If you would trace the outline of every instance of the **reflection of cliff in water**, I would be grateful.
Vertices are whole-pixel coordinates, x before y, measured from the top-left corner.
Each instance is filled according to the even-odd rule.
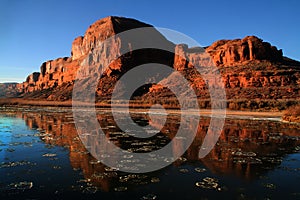
[[[252,179],[261,175],[265,172],[273,169],[280,164],[284,155],[292,153],[298,148],[300,143],[299,136],[299,126],[277,122],[267,121],[227,119],[224,128],[217,144],[213,149],[201,162],[213,173],[224,175],[229,174],[238,176],[244,179]],[[77,134],[71,113],[30,113],[18,114],[18,117],[22,117],[30,128],[37,128],[42,130],[46,133],[42,140],[47,144],[67,147],[70,152],[70,160],[71,164],[74,169],[82,169],[85,178],[90,180],[94,185],[100,188],[104,191],[108,191],[117,184],[123,174],[103,165],[93,158],[86,150]],[[103,113],[98,116],[98,120],[107,136],[116,144],[122,147],[134,149],[138,152],[147,151],[157,148],[161,148],[166,144],[174,137],[179,124],[177,116],[170,116],[161,132],[147,148],[131,145],[137,143],[137,139],[120,134],[123,133],[116,127],[111,115]],[[203,139],[207,132],[210,121],[210,118],[202,118],[198,126],[197,135],[190,147],[182,157],[187,158],[187,162],[195,162],[199,161],[198,155]],[[150,122],[148,116],[137,114],[132,116],[135,122],[142,124],[149,124],[154,127],[161,126],[160,116],[152,117]],[[132,180],[139,181],[145,183],[149,182],[146,176],[136,175],[131,175]],[[173,148],[174,152],[181,148],[180,142],[176,142]],[[174,162],[174,166],[182,164],[182,159]],[[190,129],[195,129],[196,127],[191,123]],[[130,179],[129,175],[124,177]],[[144,143],[148,141],[144,140]]]
[[[250,179],[254,178],[260,175],[265,171],[270,170],[274,168],[281,163],[284,155],[295,152],[295,151],[299,150],[300,138],[300,134],[299,133],[300,127],[296,125],[287,124],[271,121],[248,120],[226,119],[225,125],[217,143],[209,154],[204,158],[200,160],[211,172],[219,174],[234,174],[243,178]],[[197,135],[189,149],[186,152],[184,156],[190,161],[195,161],[199,160],[198,155],[204,138],[207,132],[210,121],[210,118],[202,118],[198,126]],[[165,125],[170,132],[175,132],[173,124],[171,123]],[[160,121],[159,119],[151,122],[154,127]]]

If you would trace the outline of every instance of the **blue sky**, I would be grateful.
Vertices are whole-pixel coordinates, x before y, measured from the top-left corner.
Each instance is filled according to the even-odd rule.
[[[89,25],[102,18],[111,15],[130,17],[160,27],[172,29],[183,33],[196,40],[199,44],[206,46],[219,39],[229,39],[242,38],[248,35],[255,35],[283,50],[285,56],[295,59],[300,60],[299,48],[300,44],[300,4],[298,0],[280,1],[275,0],[271,1],[256,0],[246,1],[205,1],[197,0],[193,1],[141,0],[104,0],[83,1],[69,0],[65,1],[51,0],[0,0],[0,82],[24,81],[27,75],[38,70],[42,62],[60,57],[70,56],[72,42],[74,38],[84,34]]]

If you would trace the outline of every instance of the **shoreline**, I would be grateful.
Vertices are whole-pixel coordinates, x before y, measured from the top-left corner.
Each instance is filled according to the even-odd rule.
[[[13,98],[0,98],[0,107],[26,107],[30,106],[41,107],[59,107],[72,108],[72,100],[62,101],[58,101],[36,100],[29,99]],[[226,117],[235,116],[256,117],[277,118],[281,118],[283,115],[283,113],[279,111],[263,111],[231,110],[227,108],[226,111]],[[178,114],[181,112],[186,113],[191,115],[195,114],[199,114],[205,116],[209,116],[212,114],[211,109],[199,109],[200,113],[196,110],[191,110],[181,111],[175,108],[167,108],[166,110],[160,109],[151,108],[151,112],[152,110],[159,111],[154,113],[159,113],[161,114],[166,112],[172,114]],[[137,105],[130,105],[130,110],[133,112],[143,113],[144,112],[148,112],[150,105],[135,104]],[[95,106],[97,110],[106,110],[110,109],[111,104],[105,103],[107,104],[101,103],[96,103]],[[127,107],[127,104],[115,104],[114,106],[118,108],[120,112],[125,111]],[[224,115],[223,111],[215,111],[215,115]],[[89,104],[82,104],[83,108],[89,106]]]

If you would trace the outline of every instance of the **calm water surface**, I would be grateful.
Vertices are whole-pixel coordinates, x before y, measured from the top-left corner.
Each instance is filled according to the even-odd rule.
[[[71,110],[67,108],[0,108],[0,199],[64,199],[68,198],[81,199],[213,199],[217,198],[228,199],[300,199],[300,191],[299,187],[300,179],[300,125],[285,123],[270,119],[254,119],[228,118],[218,142],[211,152],[203,159],[198,158],[199,149],[206,134],[210,121],[209,117],[201,117],[198,127],[189,127],[197,129],[197,135],[192,144],[182,157],[163,169],[154,172],[142,174],[131,174],[117,171],[98,162],[85,148],[77,134],[75,127]],[[181,119],[176,115],[169,115],[163,130],[150,140],[140,139],[130,136],[121,131],[116,125],[111,114],[105,111],[99,111],[97,116],[100,124],[109,139],[120,147],[135,152],[148,152],[161,148],[170,142],[175,135]],[[132,113],[131,117],[138,124],[142,126],[147,125],[158,127],[162,126],[160,116],[154,118],[142,113]],[[180,148],[181,144],[177,144],[173,147],[175,152]]]

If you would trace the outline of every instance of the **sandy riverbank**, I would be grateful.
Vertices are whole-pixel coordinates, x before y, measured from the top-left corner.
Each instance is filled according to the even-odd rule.
[[[0,106],[47,106],[66,107],[70,107],[72,106],[72,102],[71,100],[65,101],[55,101],[39,100],[15,98],[0,98]],[[239,116],[265,117],[275,118],[282,117],[282,112],[274,111],[242,111],[230,110],[226,109],[226,115]],[[143,106],[139,104],[137,105],[131,105],[132,108],[135,108],[131,111],[138,112],[146,112],[148,111],[147,107],[149,106],[147,105]],[[210,109],[200,109],[200,115],[211,115],[212,113]],[[96,107],[99,108],[109,108],[111,104],[97,103],[96,102]],[[117,105],[114,105],[120,109],[120,111],[125,110],[126,106],[126,104],[121,104]],[[176,109],[170,109],[166,111],[169,113],[175,113],[175,114],[180,112],[180,110]],[[192,110],[186,110],[188,111],[183,111],[190,114],[197,114],[198,111]],[[216,111],[216,114],[224,114],[224,113]],[[156,112],[161,112],[158,108]]]

